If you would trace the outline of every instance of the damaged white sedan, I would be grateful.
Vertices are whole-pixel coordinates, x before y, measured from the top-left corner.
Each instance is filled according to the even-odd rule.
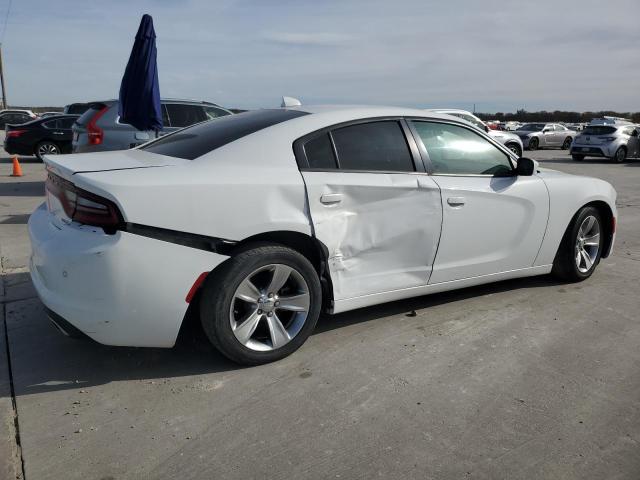
[[[614,188],[604,181],[540,169],[534,160],[515,158],[512,152],[469,124],[454,117],[410,109],[375,107],[297,107],[247,112],[192,126],[128,151],[81,154],[46,158],[48,177],[46,184],[47,200],[28,220],[32,245],[31,274],[36,289],[54,323],[66,334],[83,334],[107,345],[172,347],[190,304],[194,304],[208,338],[224,355],[242,364],[258,364],[280,359],[298,349],[311,334],[321,311],[335,313],[400,299],[506,279],[552,273],[570,282],[591,276],[601,258],[608,256],[614,243],[616,216]]]

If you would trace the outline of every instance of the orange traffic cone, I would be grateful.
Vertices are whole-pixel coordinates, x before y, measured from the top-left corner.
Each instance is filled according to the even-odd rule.
[[[23,176],[22,169],[17,156],[14,156],[13,161],[13,171],[11,176],[15,177],[19,177]]]

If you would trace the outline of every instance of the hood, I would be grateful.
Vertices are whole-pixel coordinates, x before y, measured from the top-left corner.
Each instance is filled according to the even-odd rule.
[[[61,155],[44,156],[44,161],[48,170],[53,172],[64,178],[71,180],[73,175],[80,173],[120,170],[163,167],[181,165],[189,162],[182,159],[155,154],[141,150],[129,150]]]

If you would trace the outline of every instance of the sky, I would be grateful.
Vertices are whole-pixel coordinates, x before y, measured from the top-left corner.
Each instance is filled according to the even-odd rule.
[[[158,62],[161,96],[207,100],[229,107],[250,108],[278,106],[283,95],[298,97],[304,104],[335,103],[464,108],[484,112],[526,110],[595,110],[640,111],[640,0],[501,0],[13,0],[2,46],[8,102],[13,105],[60,106],[72,102],[117,98],[120,82],[142,14],[147,13],[153,16],[157,36]],[[10,0],[0,0],[0,23],[4,18]]]

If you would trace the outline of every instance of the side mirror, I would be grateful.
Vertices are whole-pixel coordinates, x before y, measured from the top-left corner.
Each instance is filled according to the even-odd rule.
[[[536,162],[530,158],[522,157],[517,160],[516,174],[519,176],[532,176],[536,168]]]

